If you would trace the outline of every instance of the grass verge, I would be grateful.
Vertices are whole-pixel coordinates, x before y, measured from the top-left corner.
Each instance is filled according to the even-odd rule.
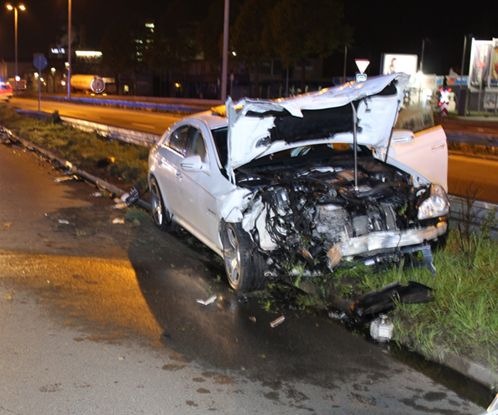
[[[426,304],[398,304],[397,308],[390,314],[395,325],[395,341],[408,346],[429,357],[438,360],[449,351],[481,363],[485,366],[498,370],[498,350],[495,343],[498,335],[498,243],[481,233],[471,233],[463,236],[458,230],[452,230],[449,235],[446,248],[435,253],[434,260],[438,275],[434,276],[427,270],[422,268],[405,269],[401,266],[379,274],[367,274],[362,278],[361,287],[364,292],[380,288],[393,281],[407,282],[411,279],[433,288],[434,300]]]
[[[24,138],[41,147],[51,151],[61,157],[75,163],[78,167],[106,180],[113,184],[127,188],[133,185],[142,190],[147,188],[146,176],[147,172],[147,166],[148,148],[111,139],[100,136],[96,133],[89,133],[81,131],[60,123],[54,123],[51,119],[43,120],[22,116],[6,104],[0,104],[0,123],[20,137]]]

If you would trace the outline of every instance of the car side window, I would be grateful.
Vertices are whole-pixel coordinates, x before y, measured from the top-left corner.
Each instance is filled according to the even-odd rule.
[[[167,144],[171,149],[179,153],[180,155],[185,156],[187,152],[189,141],[189,134],[190,126],[181,126],[175,130],[171,133]]]
[[[202,161],[205,162],[206,160],[206,149],[204,141],[202,134],[199,130],[195,128],[191,128],[189,136],[189,140],[190,142],[189,146],[189,150],[187,154],[189,156],[195,155],[199,155]]]

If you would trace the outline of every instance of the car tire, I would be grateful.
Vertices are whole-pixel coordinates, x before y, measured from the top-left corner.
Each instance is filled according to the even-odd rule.
[[[169,231],[173,230],[173,223],[171,214],[168,210],[165,205],[164,200],[158,185],[157,180],[152,176],[150,180],[151,204],[151,215],[154,223],[157,227],[163,231]]]
[[[244,292],[259,289],[264,285],[264,275],[267,267],[263,257],[257,250],[249,234],[245,231],[239,223],[231,223],[222,221],[220,227],[221,240],[223,245],[223,256],[228,283],[236,291]]]

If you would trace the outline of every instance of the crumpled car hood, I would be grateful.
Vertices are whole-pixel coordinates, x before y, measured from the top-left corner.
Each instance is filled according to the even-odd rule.
[[[398,114],[409,77],[404,72],[368,78],[366,82],[351,82],[343,85],[284,99],[272,100],[261,100],[243,99],[236,103],[228,99],[226,106],[229,127],[228,136],[228,163],[226,167],[229,172],[257,158],[286,149],[311,144],[340,142],[345,143],[352,143],[355,129],[358,144],[366,145],[378,148],[386,147]]]

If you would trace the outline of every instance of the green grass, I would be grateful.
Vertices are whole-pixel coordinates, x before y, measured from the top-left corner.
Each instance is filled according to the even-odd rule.
[[[434,261],[438,272],[435,277],[427,269],[401,269],[401,267],[379,274],[367,274],[362,281],[362,290],[367,291],[377,289],[393,281],[405,282],[412,280],[425,284],[433,289],[434,299],[431,303],[413,305],[401,304],[391,313],[395,326],[395,340],[400,343],[410,345],[425,355],[436,358],[442,353],[452,351],[484,363],[498,370],[498,350],[495,345],[498,337],[498,243],[481,234],[460,235],[457,231],[451,231],[445,249],[435,253]],[[461,237],[475,240],[470,249],[462,248]]]
[[[18,136],[53,152],[59,156],[72,162],[82,169],[126,188],[134,185],[143,190],[147,187],[146,177],[147,173],[147,166],[148,148],[102,137],[95,133],[89,133],[81,131],[60,123],[53,123],[51,119],[41,120],[19,115],[10,107],[4,104],[0,106],[0,124],[14,132]]]

